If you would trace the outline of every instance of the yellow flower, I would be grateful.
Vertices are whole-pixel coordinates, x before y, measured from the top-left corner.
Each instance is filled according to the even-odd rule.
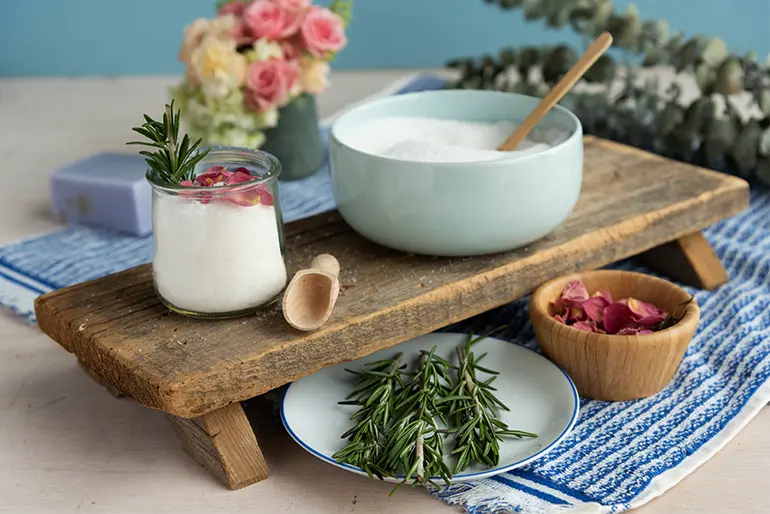
[[[232,39],[237,24],[237,20],[234,15],[226,15],[211,20],[200,18],[193,21],[190,25],[185,28],[183,43],[179,53],[179,60],[188,65],[193,53],[200,45],[204,39],[209,36],[224,40]]]
[[[300,60],[300,82],[303,90],[309,94],[316,95],[321,93],[328,87],[329,83],[328,76],[330,71],[330,67],[327,61],[306,56],[303,56]]]
[[[236,51],[236,44],[234,40],[225,41],[211,35],[204,38],[200,44],[192,53],[188,70],[188,79],[194,84],[199,84],[205,95],[210,98],[220,98],[225,96],[234,89],[239,88],[244,84],[247,64],[245,57]]]

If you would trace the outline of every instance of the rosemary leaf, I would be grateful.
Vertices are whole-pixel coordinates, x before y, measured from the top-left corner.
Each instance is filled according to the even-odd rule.
[[[131,129],[148,140],[146,141],[130,141],[126,145],[140,145],[155,149],[153,152],[139,151],[140,155],[145,156],[145,160],[155,176],[162,182],[172,185],[176,185],[185,180],[193,180],[195,173],[195,166],[208,154],[209,150],[198,150],[202,140],[191,143],[189,137],[185,134],[180,142],[179,136],[180,124],[180,111],[174,111],[174,102],[165,106],[162,122],[157,121],[147,115],[143,115],[145,122],[142,126]]]
[[[395,420],[386,435],[380,467],[395,474],[401,469],[407,470],[403,480],[391,493],[392,494],[404,483],[410,482],[414,485],[424,485],[432,483],[431,477],[440,476],[446,484],[450,484],[451,472],[444,461],[444,441],[436,420],[443,417],[438,401],[445,396],[449,389],[441,382],[441,376],[447,376],[448,363],[444,360],[436,358],[435,353],[438,347],[434,346],[429,352],[421,352],[417,371],[411,375],[411,379],[400,391],[394,409]]]
[[[459,363],[454,387],[446,400],[447,405],[443,408],[447,415],[451,426],[460,428],[451,431],[455,436],[455,447],[452,454],[458,455],[454,473],[459,474],[474,462],[491,467],[499,465],[499,443],[504,435],[518,437],[537,437],[536,434],[510,429],[505,423],[498,419],[498,409],[509,410],[494,394],[495,389],[489,385],[498,374],[492,370],[479,366],[478,362],[483,359],[486,354],[477,357],[472,350],[472,346],[487,336],[474,338],[472,334],[456,349]],[[477,377],[478,372],[490,374],[491,378],[482,380]]]
[[[370,478],[376,477],[381,479],[385,476],[389,476],[393,474],[380,466],[382,447],[382,435],[390,423],[396,393],[402,385],[402,356],[399,352],[393,359],[370,364],[366,370],[356,373],[361,383],[347,399],[355,401],[360,407],[350,418],[357,421],[356,425],[345,433],[341,438],[348,439],[347,445],[332,456],[336,461],[358,467],[365,471]],[[348,400],[343,404],[349,404]]]

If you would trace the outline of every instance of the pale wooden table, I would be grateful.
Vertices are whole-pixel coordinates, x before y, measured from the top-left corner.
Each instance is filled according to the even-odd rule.
[[[74,357],[11,313],[0,311],[0,513],[129,513],[182,512],[192,514],[214,512],[241,513],[445,513],[458,511],[417,490],[405,489],[388,499],[389,486],[358,477],[320,462],[292,443],[279,427],[264,427],[271,443],[263,448],[271,468],[271,479],[239,491],[229,491],[184,454],[161,413],[112,397],[77,368]],[[102,150],[124,150],[123,143],[132,137],[130,131],[142,113],[156,113],[165,100],[165,88],[175,83],[172,77],[140,78],[0,80],[0,176],[6,181],[0,189],[0,244],[58,228],[48,212],[48,174],[57,166]],[[745,514],[770,512],[770,436],[770,409],[765,408],[738,436],[706,464],[665,495],[637,511],[643,514],[720,512]],[[323,117],[403,76],[404,72],[335,73],[332,89],[319,100]]]

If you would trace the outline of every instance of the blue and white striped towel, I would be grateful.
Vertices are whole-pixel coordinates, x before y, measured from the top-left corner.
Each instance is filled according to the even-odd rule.
[[[645,400],[612,403],[583,400],[579,419],[571,435],[549,454],[522,469],[473,483],[457,485],[432,493],[441,500],[462,505],[473,514],[580,512],[613,513],[640,506],[671,488],[726,444],[770,399],[770,192],[753,192],[750,210],[711,228],[705,233],[732,276],[731,282],[714,292],[693,291],[702,311],[701,325],[672,383],[661,393]],[[147,262],[151,252],[151,239],[120,236],[96,229],[68,228],[48,235],[0,248],[0,303],[34,322],[33,301],[41,293]],[[307,216],[333,208],[327,169],[306,180],[281,184],[281,195],[287,221]],[[480,332],[505,324],[512,326],[502,337],[536,350],[537,346],[528,318],[525,298],[447,329],[470,329]],[[441,87],[440,78],[418,77],[400,90],[409,91]],[[618,265],[628,269],[638,269],[633,261]]]

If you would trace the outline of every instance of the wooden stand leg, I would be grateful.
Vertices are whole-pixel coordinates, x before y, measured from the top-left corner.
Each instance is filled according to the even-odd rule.
[[[78,363],[82,370],[93,380],[100,385],[106,389],[109,394],[116,398],[123,398],[124,396],[121,392],[109,384],[105,382],[96,374],[92,371],[79,360],[78,359]]]
[[[662,246],[650,250],[641,255],[645,264],[651,269],[659,273],[667,275],[673,279],[701,289],[712,290],[728,282],[728,274],[704,236],[699,232],[684,237]]]
[[[234,403],[195,419],[186,419],[169,415],[167,416],[180,439],[186,452],[203,467],[223,481],[231,489],[239,489],[268,478],[268,468],[248,420],[240,404]]]

